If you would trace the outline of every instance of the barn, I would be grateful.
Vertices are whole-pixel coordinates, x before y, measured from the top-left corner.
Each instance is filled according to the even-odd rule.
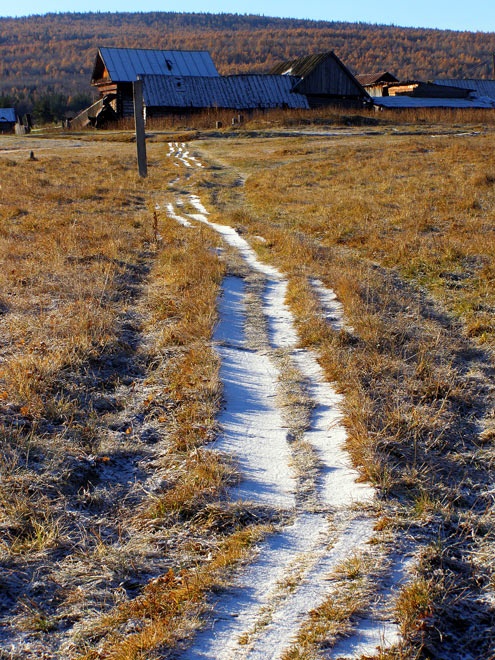
[[[311,108],[326,106],[335,104],[361,107],[367,104],[371,104],[371,97],[350,71],[332,51],[313,55],[309,55],[277,65],[271,70],[271,74],[288,75],[298,78],[298,82],[294,86],[293,91],[305,95]]]
[[[191,51],[115,48],[104,47],[98,49],[92,75],[91,84],[97,88],[101,100],[106,99],[105,105],[112,108],[117,117],[124,117],[133,116],[133,90],[132,83],[141,75],[157,75],[178,78],[193,76],[205,78],[220,77],[209,53],[205,51]]]

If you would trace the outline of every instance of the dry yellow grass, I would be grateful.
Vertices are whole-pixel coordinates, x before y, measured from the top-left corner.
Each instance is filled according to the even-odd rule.
[[[274,262],[290,276],[289,301],[297,317],[302,341],[318,349],[322,365],[344,394],[349,448],[356,466],[379,490],[400,539],[402,526],[420,545],[438,539],[410,592],[405,592],[398,611],[410,653],[443,658],[460,645],[477,653],[493,650],[494,638],[485,625],[493,616],[488,603],[493,582],[491,562],[482,560],[494,538],[495,529],[486,519],[487,495],[494,456],[490,433],[494,415],[492,387],[495,307],[493,280],[495,217],[493,177],[488,163],[495,139],[493,132],[446,124],[424,129],[412,126],[409,136],[383,130],[368,134],[301,136],[290,139],[237,138],[229,151],[210,141],[203,150],[225,167],[222,175],[233,183],[214,194],[224,222],[237,226],[248,236],[262,235],[267,242],[252,241],[262,258]],[[318,301],[309,281],[316,276],[337,292],[351,330],[336,332],[321,322]],[[413,597],[414,586],[431,583],[427,616]],[[456,630],[457,621],[466,618],[462,633]],[[233,184],[242,177],[242,188]]]
[[[219,585],[265,529],[258,523],[267,517],[222,503],[223,489],[237,477],[231,466],[202,448],[214,438],[220,395],[217,358],[208,345],[215,319],[215,301],[224,268],[214,254],[216,240],[207,229],[191,232],[173,223],[154,205],[163,203],[175,173],[162,135],[149,143],[150,177],[138,179],[129,133],[83,135],[79,148],[64,140],[36,151],[37,161],[28,161],[29,151],[1,154],[0,249],[5,266],[0,273],[0,469],[5,476],[0,486],[0,561],[9,568],[2,578],[3,612],[14,613],[9,634],[26,635],[30,645],[16,657],[30,658],[43,648],[56,657],[150,657],[156,649],[173,646],[197,626],[208,590]],[[304,344],[318,350],[324,370],[344,394],[349,449],[360,472],[378,487],[389,538],[412,538],[427,548],[416,580],[403,592],[397,610],[411,657],[439,657],[463,643],[467,651],[489,651],[494,645],[488,596],[494,585],[491,545],[494,539],[493,506],[488,496],[493,460],[492,352],[494,345],[494,176],[489,164],[494,134],[470,125],[407,125],[405,116],[395,130],[388,116],[366,131],[339,129],[331,136],[269,137],[282,124],[273,114],[249,126],[243,136],[194,143],[214,166],[196,173],[190,184],[210,196],[212,219],[241,228],[259,252],[289,275],[289,297]],[[329,607],[315,614],[307,652],[317,654],[332,630],[366,604],[351,592],[343,611]],[[315,276],[334,289],[344,306],[349,327],[337,333],[322,321],[320,303],[309,280]],[[360,119],[329,119],[329,125],[360,124]],[[304,125],[305,117],[291,117],[290,124]]]
[[[196,631],[202,624],[200,616],[206,608],[205,596],[209,590],[218,589],[224,585],[229,570],[245,557],[251,545],[262,537],[265,530],[259,528],[239,531],[231,534],[224,544],[219,545],[217,552],[206,563],[191,570],[182,569],[176,574],[171,570],[148,584],[139,598],[118,607],[93,625],[91,631],[92,638],[101,637],[105,640],[95,649],[76,657],[87,660],[104,657],[119,660],[137,660],[160,648],[172,648],[186,636]],[[137,631],[129,633],[124,632],[129,621]]]
[[[233,467],[202,447],[213,440],[221,394],[217,358],[209,342],[216,318],[215,303],[223,271],[207,231],[185,232],[155,207],[164,201],[164,192],[175,173],[163,142],[148,147],[152,173],[144,182],[136,174],[134,147],[126,141],[92,141],[87,138],[78,146],[66,141],[48,142],[36,150],[36,161],[28,160],[29,148],[0,159],[3,172],[0,229],[0,247],[6,268],[1,270],[0,461],[0,561],[3,568],[1,614],[9,623],[8,633],[0,639],[18,648],[12,657],[31,658],[42,652],[54,657],[92,656],[97,642],[109,657],[141,657],[141,650],[171,643],[168,622],[171,615],[176,623],[173,642],[188,634],[205,590],[223,579],[222,571],[243,557],[250,540],[262,534],[262,518],[219,502],[227,484],[236,478]],[[128,636],[133,625],[142,632]]]
[[[433,130],[429,135],[399,136],[375,134],[358,137],[308,137],[286,142],[243,141],[242,156],[230,160],[239,170],[249,174],[245,188],[246,203],[255,213],[260,232],[265,224],[284,233],[284,241],[278,241],[274,250],[282,256],[294,252],[293,232],[300,231],[317,241],[320,250],[338,247],[388,267],[400,269],[404,276],[429,290],[465,321],[468,332],[482,342],[493,344],[493,312],[494,302],[493,271],[494,176],[488,164],[493,146],[493,134],[437,136]]]

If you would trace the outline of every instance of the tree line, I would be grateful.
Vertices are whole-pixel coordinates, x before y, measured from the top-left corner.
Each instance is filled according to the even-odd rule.
[[[252,15],[161,12],[133,13],[81,13],[73,12],[13,18],[0,18],[0,94],[4,100],[24,110],[59,119],[77,105],[74,100],[87,105],[93,98],[90,81],[97,48],[103,46],[198,50],[209,50],[220,73],[268,72],[276,63],[303,55],[333,50],[354,73],[372,73],[387,70],[402,80],[410,79],[429,80],[442,77],[468,77],[495,78],[492,55],[495,51],[495,33],[427,29],[357,23],[273,18]]]
[[[58,123],[63,120],[73,117],[92,103],[92,95],[88,93],[65,94],[48,89],[43,93],[39,93],[35,89],[32,94],[21,93],[14,91],[9,94],[0,94],[0,108],[14,107],[21,121],[29,114],[35,123],[47,124],[48,123]]]

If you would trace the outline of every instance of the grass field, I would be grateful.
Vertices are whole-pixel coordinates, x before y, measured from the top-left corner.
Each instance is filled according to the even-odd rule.
[[[250,125],[222,132],[154,133],[148,142],[149,178],[138,178],[130,133],[92,133],[36,141],[2,138],[0,218],[0,444],[0,658],[103,658],[163,658],[199,626],[208,594],[228,583],[233,570],[281,520],[274,512],[230,502],[224,492],[240,478],[233,464],[204,449],[219,433],[216,418],[223,402],[218,360],[211,343],[222,276],[240,268],[232,255],[217,259],[221,239],[205,225],[190,233],[163,212],[168,201],[185,187],[207,201],[211,220],[235,227],[258,252],[259,258],[280,268],[289,279],[288,302],[295,316],[302,344],[316,351],[327,376],[343,394],[349,451],[360,476],[378,489],[376,532],[381,545],[398,554],[411,542],[417,547],[417,572],[401,593],[395,607],[404,642],[389,658],[490,658],[495,652],[495,604],[493,483],[495,426],[494,382],[495,318],[495,135],[491,125],[478,122],[377,121],[370,127],[325,125],[320,115],[315,126]],[[366,558],[341,570],[342,602],[320,606],[286,658],[322,658],[325,646],[372,597],[373,562]],[[344,307],[346,326],[338,332],[322,321],[320,304],[310,284],[315,277],[334,290]],[[191,137],[188,146],[205,163],[178,183],[176,162],[167,157],[169,140]],[[355,591],[357,575],[363,578],[363,589]]]

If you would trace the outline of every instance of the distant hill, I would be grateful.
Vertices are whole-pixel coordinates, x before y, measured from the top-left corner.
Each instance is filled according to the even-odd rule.
[[[152,12],[148,13],[64,13],[0,19],[0,95],[14,95],[18,98],[37,96],[48,91],[71,95],[87,93],[97,46],[162,48],[167,49],[205,49],[210,51],[220,73],[247,72],[266,72],[277,62],[305,54],[333,50],[354,73],[371,73],[387,69],[402,79],[412,78],[429,79],[437,77],[493,77],[492,54],[495,50],[495,33],[476,33],[352,23],[271,18],[249,15]]]

